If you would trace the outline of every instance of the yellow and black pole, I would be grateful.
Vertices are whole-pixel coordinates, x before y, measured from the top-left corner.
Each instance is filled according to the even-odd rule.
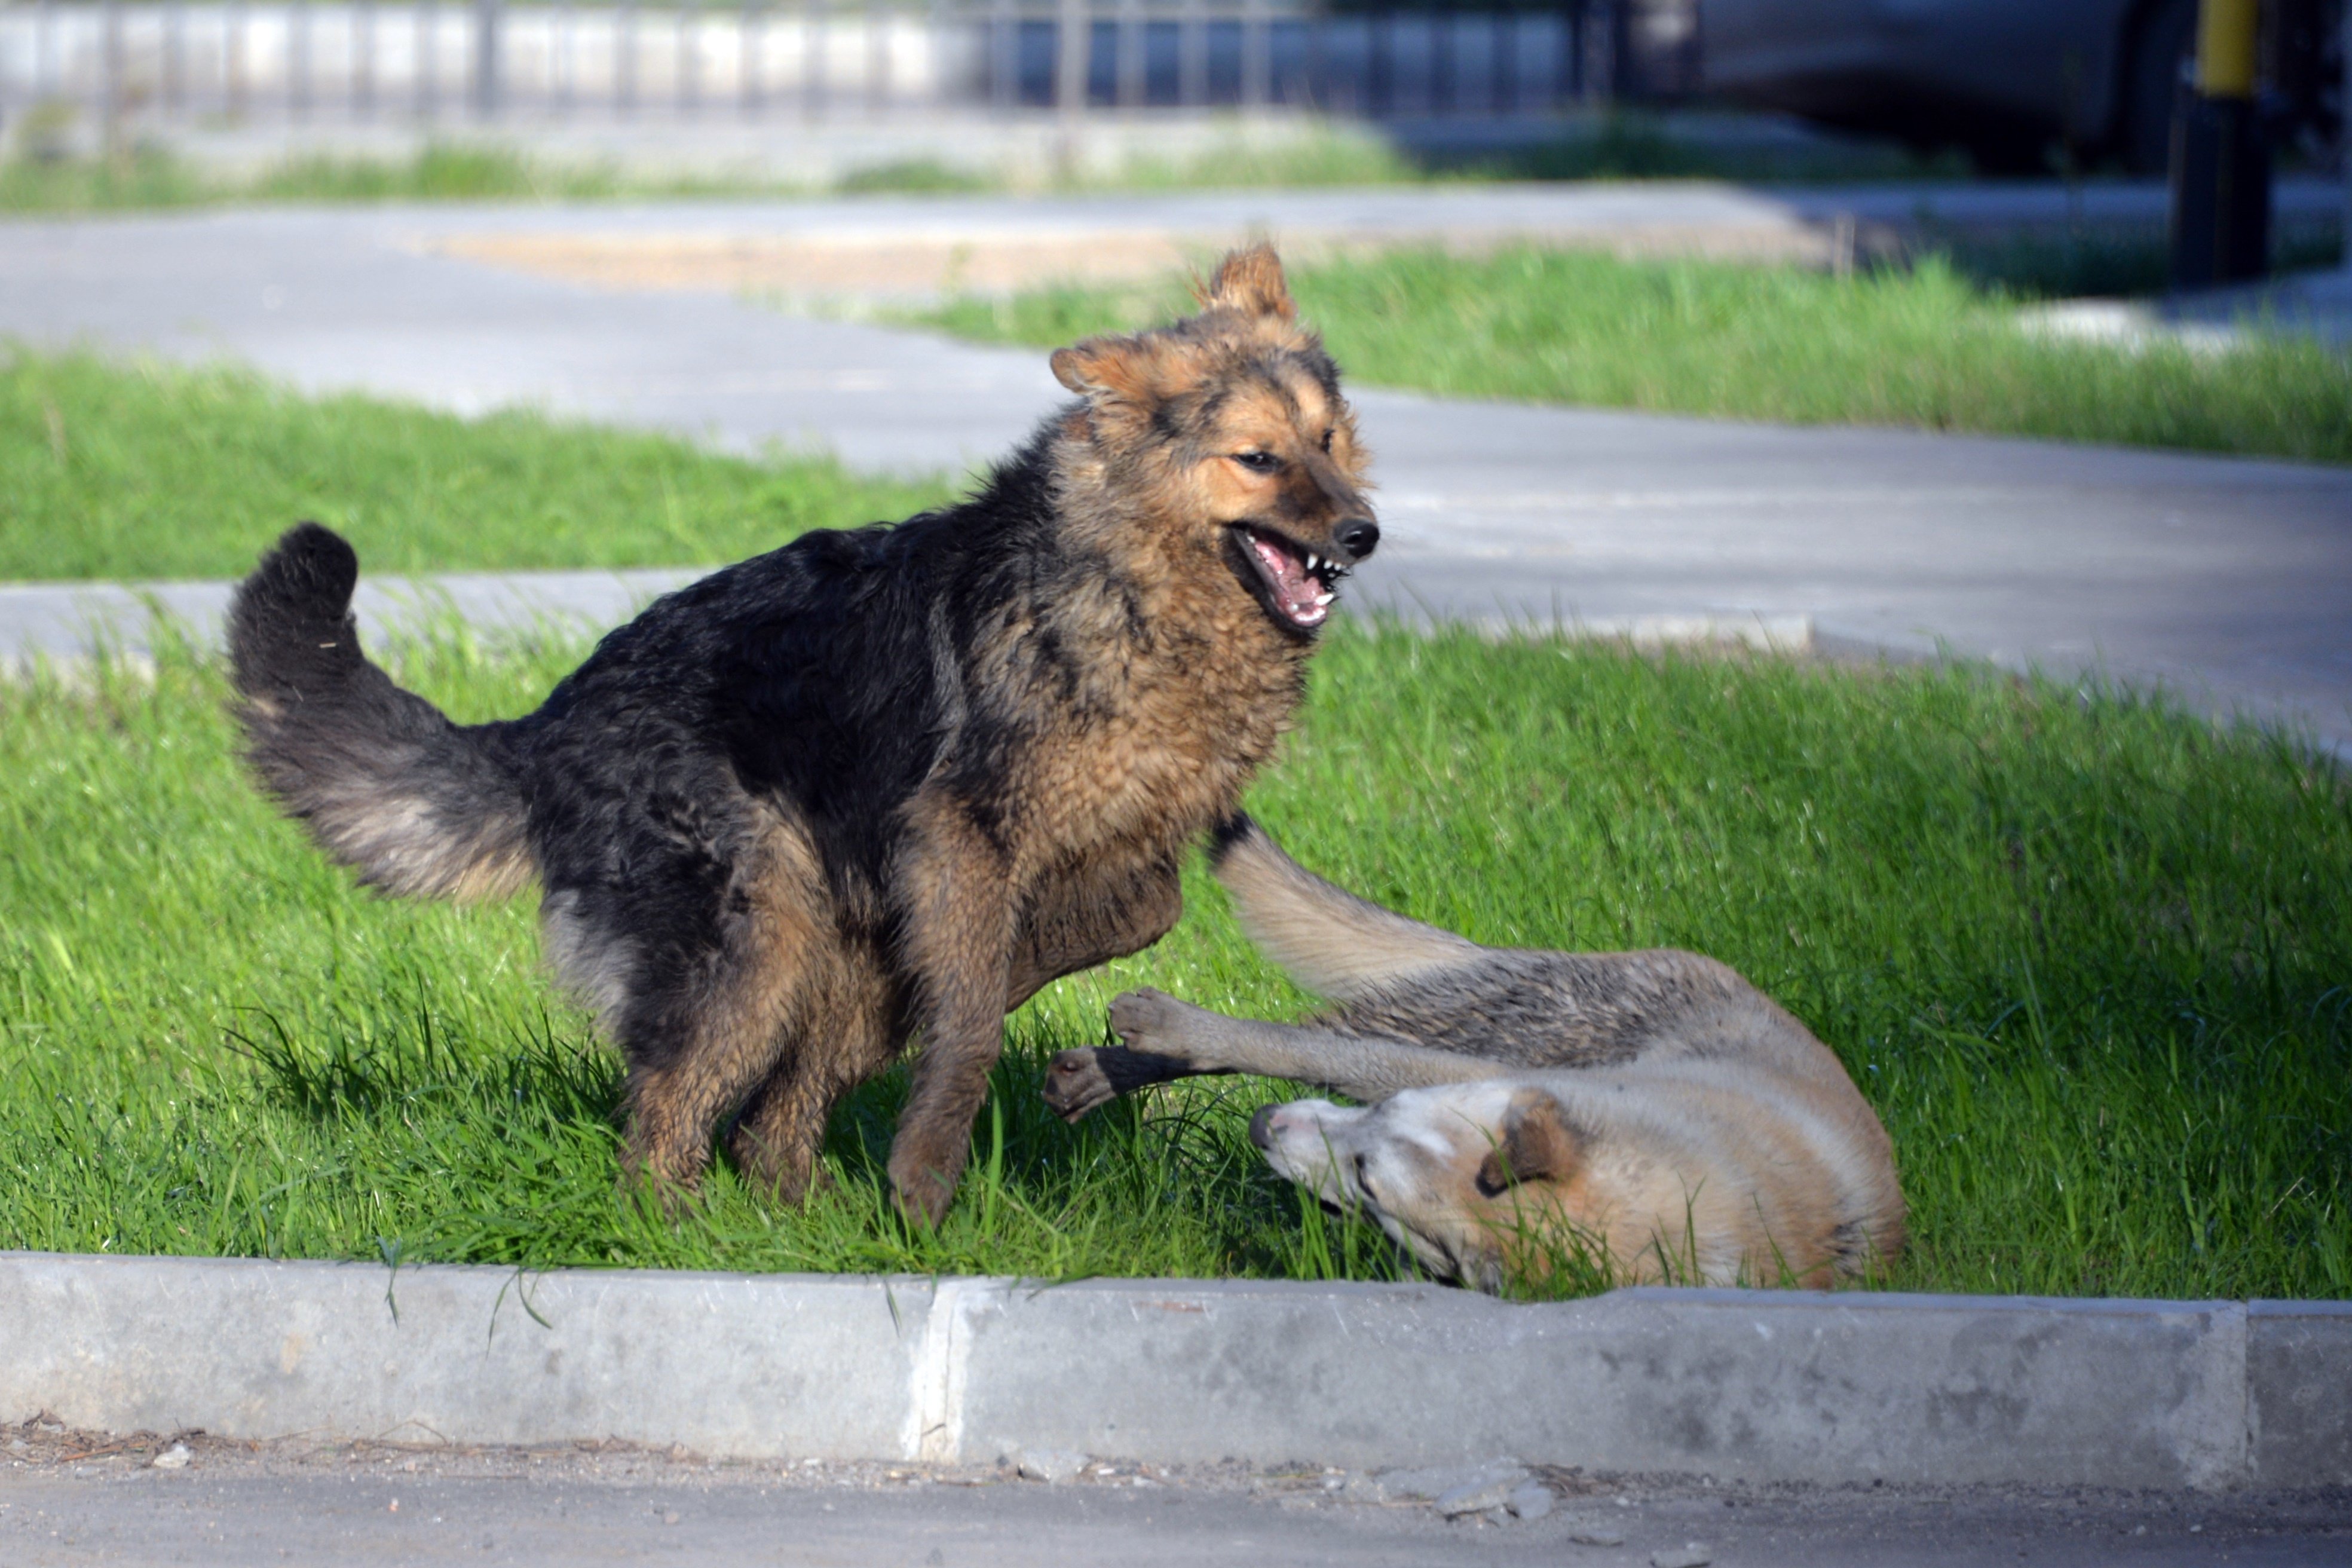
[[[2257,100],[2259,0],[2200,0],[2193,75],[2182,87],[2176,108],[2170,163],[2171,277],[2175,289],[2204,288],[2260,278],[2267,268],[2271,204],[2271,162]]]

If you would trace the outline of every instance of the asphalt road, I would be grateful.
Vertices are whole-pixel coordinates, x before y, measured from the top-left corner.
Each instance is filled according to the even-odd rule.
[[[625,1563],[696,1565],[879,1564],[959,1568],[1184,1564],[1419,1568],[1448,1563],[1622,1568],[1703,1558],[1723,1568],[1871,1568],[1923,1563],[1967,1568],[2352,1563],[2352,1500],[2340,1496],[2201,1497],[1994,1489],[1739,1489],[1554,1475],[1554,1510],[1543,1519],[1440,1518],[1427,1504],[1350,1501],[1344,1473],[1254,1473],[1237,1467],[1095,1475],[1053,1486],[1017,1479],[1007,1467],[948,1471],[917,1466],[710,1464],[690,1455],[528,1450],[423,1451],[385,1446],[251,1447],[196,1439],[188,1467],[166,1472],[122,1452],[76,1459],[76,1443],[50,1444],[0,1466],[0,1557],[16,1568],[122,1565]]]
[[[1354,587],[1357,601],[1465,616],[1636,626],[1646,617],[1696,617],[1725,626],[1801,617],[1824,643],[1968,655],[2168,687],[2202,708],[2289,721],[2352,752],[2352,468],[1852,428],[1811,429],[1431,399],[1360,390],[1389,542]],[[452,239],[596,233],[760,237],[861,226],[873,234],[1088,233],[1146,223],[1203,236],[1308,223],[1409,234],[1440,222],[1538,226],[1555,196],[1507,190],[1452,195],[1384,192],[1042,203],[957,201],[559,209],[463,208],[242,212],[0,224],[0,337],[245,361],[308,388],[373,390],[467,413],[521,403],[569,416],[669,429],[732,448],[818,443],[866,468],[955,469],[1006,449],[1060,395],[1037,353],[985,349],[843,321],[796,317],[716,291],[605,289],[446,254]],[[1657,195],[1648,216],[1588,204],[1577,221],[1750,222],[1759,199],[1706,188]],[[0,606],[0,656],[52,638],[74,595],[13,594]]]

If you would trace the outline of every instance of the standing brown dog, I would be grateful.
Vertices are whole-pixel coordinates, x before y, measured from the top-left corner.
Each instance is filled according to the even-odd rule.
[[[1377,543],[1353,423],[1329,358],[1297,320],[1275,254],[1264,247],[1228,256],[1192,318],[1142,335],[1097,337],[1053,355],[1055,374],[1077,395],[968,501],[889,527],[812,534],[668,595],[612,635],[527,718],[461,728],[362,658],[348,609],[358,564],[343,541],[311,523],[292,531],[239,589],[230,641],[250,758],[265,784],[328,851],[388,892],[492,898],[541,879],[546,950],[560,975],[594,1006],[629,1063],[629,1166],[666,1192],[693,1187],[727,1119],[738,1161],[788,1201],[804,1193],[832,1105],[919,1036],[923,1047],[888,1167],[902,1208],[934,1222],[950,1203],[1007,1013],[1050,980],[1150,945],[1181,915],[1180,858],[1237,800],[1290,722],[1337,579]]]

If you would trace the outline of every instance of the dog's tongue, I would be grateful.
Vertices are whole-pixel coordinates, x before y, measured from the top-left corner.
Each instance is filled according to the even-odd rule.
[[[1316,626],[1328,614],[1324,593],[1317,580],[1307,573],[1304,561],[1276,542],[1253,532],[1249,539],[1275,584],[1277,603],[1284,615],[1299,626]]]

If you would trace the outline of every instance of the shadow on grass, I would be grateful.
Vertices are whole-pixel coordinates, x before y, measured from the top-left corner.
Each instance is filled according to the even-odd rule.
[[[310,1124],[322,1144],[344,1151],[362,1165],[415,1179],[422,1167],[448,1171],[450,1186],[412,1226],[394,1226],[372,1239],[386,1258],[509,1263],[531,1268],[611,1264],[738,1268],[773,1266],[929,1273],[992,1272],[1008,1257],[1034,1258],[1037,1277],[1061,1279],[1132,1272],[1139,1233],[1177,1224],[1201,1233],[1202,1272],[1334,1279],[1412,1277],[1376,1226],[1324,1214],[1262,1165],[1243,1133],[1260,1086],[1233,1082],[1106,1107],[1072,1127],[1052,1113],[1041,1095],[1051,1055],[1066,1042],[1024,1019],[994,1070],[954,1210],[936,1233],[908,1226],[890,1201],[886,1163],[908,1080],[904,1063],[847,1094],[833,1115],[823,1154],[825,1181],[804,1205],[780,1205],[755,1188],[722,1150],[688,1213],[666,1216],[620,1184],[623,1080],[618,1058],[564,1021],[544,1013],[529,1032],[484,1040],[465,1018],[439,1016],[423,990],[404,1007],[343,1011],[298,1023],[256,1010],[226,1037],[233,1053],[254,1068],[261,1099]],[[238,1202],[257,1223],[251,1250],[276,1254],[271,1200],[247,1191]],[[215,1105],[221,1110],[250,1090],[223,1081]]]
[[[1911,265],[1926,256],[1937,256],[1953,272],[1980,289],[2024,300],[2159,296],[2170,290],[2168,240],[2160,226],[2136,226],[1991,237],[1931,234],[1916,247]],[[2341,254],[2340,226],[2333,220],[2279,224],[2273,233],[2272,269],[2283,273],[2338,265]]]

